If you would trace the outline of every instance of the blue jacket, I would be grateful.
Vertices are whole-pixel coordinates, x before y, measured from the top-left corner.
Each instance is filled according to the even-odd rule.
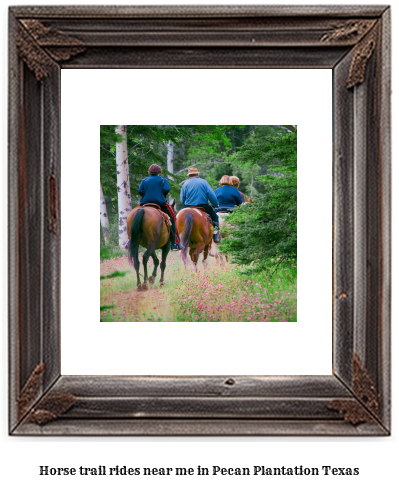
[[[143,198],[140,200],[140,204],[143,205],[147,203],[154,203],[159,205],[163,205],[166,201],[166,196],[170,189],[169,181],[165,178],[160,176],[149,176],[143,180],[140,184],[138,192]]]
[[[204,179],[197,177],[192,177],[187,180],[183,185],[181,190],[180,199],[183,205],[188,206],[194,206],[204,204],[208,204],[208,199],[213,206],[214,207],[218,207],[218,201],[214,192],[211,187]]]
[[[235,187],[227,185],[223,185],[215,190],[215,194],[217,197],[219,204],[219,208],[234,208],[234,207],[242,204],[242,198],[239,191]]]

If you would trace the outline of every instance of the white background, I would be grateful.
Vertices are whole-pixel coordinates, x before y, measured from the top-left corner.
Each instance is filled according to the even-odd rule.
[[[62,144],[61,214],[62,218],[61,251],[76,251],[77,241],[80,245],[78,254],[61,254],[61,292],[62,374],[203,375],[229,374],[233,375],[290,375],[331,374],[331,296],[325,294],[331,290],[332,134],[332,70],[147,70],[62,70],[61,75],[61,112]],[[97,251],[99,247],[98,221],[93,220],[98,215],[99,147],[99,125],[119,121],[130,125],[141,124],[278,124],[298,124],[298,323],[99,323],[99,267]],[[116,101],[106,94],[114,94],[115,80],[121,78],[129,91]],[[84,122],[83,131],[76,136],[77,111]],[[85,195],[76,194],[76,177],[78,172]],[[78,220],[84,199],[84,220]],[[168,268],[164,277],[168,282]]]
[[[7,316],[6,311],[7,301],[6,292],[7,252],[6,227],[3,227],[2,250],[3,263],[2,288],[3,311],[2,354],[1,457],[1,482],[3,490],[39,490],[44,491],[85,490],[90,487],[100,491],[107,491],[114,487],[117,491],[173,489],[179,491],[194,490],[219,490],[224,486],[233,490],[247,488],[253,491],[276,490],[290,490],[299,487],[310,492],[322,490],[328,492],[339,489],[343,491],[360,490],[370,492],[377,490],[395,490],[398,484],[397,471],[397,458],[399,451],[397,432],[398,400],[397,363],[395,359],[398,353],[398,339],[395,328],[398,323],[397,310],[393,310],[393,406],[394,410],[392,436],[388,438],[244,438],[90,438],[65,437],[61,438],[11,438],[7,436],[7,341],[6,332]],[[122,477],[115,479],[111,477],[76,477],[62,478],[37,476],[39,465],[60,466],[97,466],[101,464],[112,466],[118,465],[143,466],[250,466],[259,464],[270,466],[292,466],[299,465],[314,467],[326,465],[360,467],[360,475],[356,477],[245,477],[241,478],[215,477],[166,478]],[[2,4],[2,131],[3,183],[1,199],[3,224],[7,219],[6,199],[7,195],[6,155],[7,139],[6,43],[7,35],[7,4]],[[393,252],[398,251],[398,205],[397,194],[393,193]],[[396,279],[398,274],[396,256],[393,260],[394,281],[392,297],[394,308],[398,293]],[[397,53],[397,27],[399,20],[394,6],[393,13],[393,30],[394,54]],[[397,99],[394,92],[393,136],[395,132],[397,117]],[[397,173],[393,164],[394,190],[398,187]],[[394,138],[393,163],[397,162],[397,146]],[[394,66],[393,82],[396,89],[397,69]],[[359,3],[386,4],[376,0]],[[218,0],[218,4],[239,2]],[[27,4],[15,0],[12,4]],[[314,4],[329,3],[307,1]],[[103,3],[98,0],[94,4]]]

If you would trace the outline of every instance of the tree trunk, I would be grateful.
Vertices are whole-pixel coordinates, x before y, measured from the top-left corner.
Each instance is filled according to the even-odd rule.
[[[174,143],[170,141],[166,144],[167,150],[167,169],[169,173],[173,175],[174,173]],[[173,200],[173,199],[169,194],[169,202],[170,204]]]
[[[126,125],[118,125],[116,128],[116,133],[122,135],[123,139],[121,143],[116,143],[116,156],[117,178],[118,207],[119,227],[119,245],[123,250],[128,241],[127,224],[127,217],[132,209],[131,204],[131,199],[129,173],[128,155],[127,148],[127,136]]]
[[[109,234],[109,218],[108,216],[106,203],[105,201],[101,183],[100,181],[100,212],[101,226],[104,240],[105,244],[108,244],[110,239]]]
[[[174,174],[174,162],[173,164],[174,156],[174,143],[170,141],[166,144],[167,148],[167,169],[169,173]]]

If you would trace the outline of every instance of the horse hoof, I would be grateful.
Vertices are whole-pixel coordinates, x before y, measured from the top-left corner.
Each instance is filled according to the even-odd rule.
[[[142,291],[142,285],[141,284],[137,286],[137,290],[140,291]]]
[[[155,280],[156,279],[152,276],[150,277],[149,278],[149,282],[150,284],[154,284]]]
[[[160,281],[160,287],[164,287],[165,286],[165,282],[164,281]]]
[[[147,283],[143,283],[142,286],[142,290],[148,290],[148,286]]]

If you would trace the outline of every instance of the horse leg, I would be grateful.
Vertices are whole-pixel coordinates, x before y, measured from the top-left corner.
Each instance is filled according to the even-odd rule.
[[[215,256],[217,260],[217,264],[222,268],[224,268],[227,260],[227,255],[224,254],[219,251],[218,245],[215,245],[215,252],[216,250]]]
[[[166,266],[166,259],[171,247],[171,243],[172,242],[168,241],[167,242],[162,248],[162,257],[160,265],[161,272],[160,285],[163,286],[165,285],[164,278],[164,273]]]
[[[180,256],[184,266],[185,270],[187,269],[187,256],[182,254],[182,251],[180,251]]]
[[[142,286],[143,290],[148,290],[148,286],[147,284],[148,278],[147,265],[149,257],[155,254],[156,244],[157,243],[150,243],[147,248],[147,249],[143,255],[144,278],[144,280]]]
[[[222,269],[225,265],[225,255],[219,252],[219,248],[218,250],[218,254],[220,267],[222,267]]]
[[[190,257],[193,263],[193,268],[194,272],[196,272],[198,271],[197,266],[199,257],[198,248],[198,247],[194,250],[190,250]]]
[[[136,272],[137,278],[137,289],[141,291],[142,289],[142,288],[140,280],[140,274],[139,272],[140,264],[139,260],[138,255],[134,255],[136,256],[133,256],[133,264]]]
[[[151,255],[154,263],[154,268],[151,277],[149,277],[149,282],[150,284],[154,284],[158,266],[159,265],[159,261],[155,252]]]
[[[217,265],[219,262],[218,251],[215,244],[214,245],[213,241],[212,241],[208,249],[208,255],[215,258]]]
[[[208,266],[208,255],[210,251],[210,246],[211,245],[207,244],[204,249],[204,253],[203,262],[204,270],[207,270]]]
[[[212,248],[214,258],[215,256],[216,264],[219,265],[221,264],[221,257],[216,246],[213,246]],[[211,255],[213,254],[209,253],[210,256],[213,256]]]

